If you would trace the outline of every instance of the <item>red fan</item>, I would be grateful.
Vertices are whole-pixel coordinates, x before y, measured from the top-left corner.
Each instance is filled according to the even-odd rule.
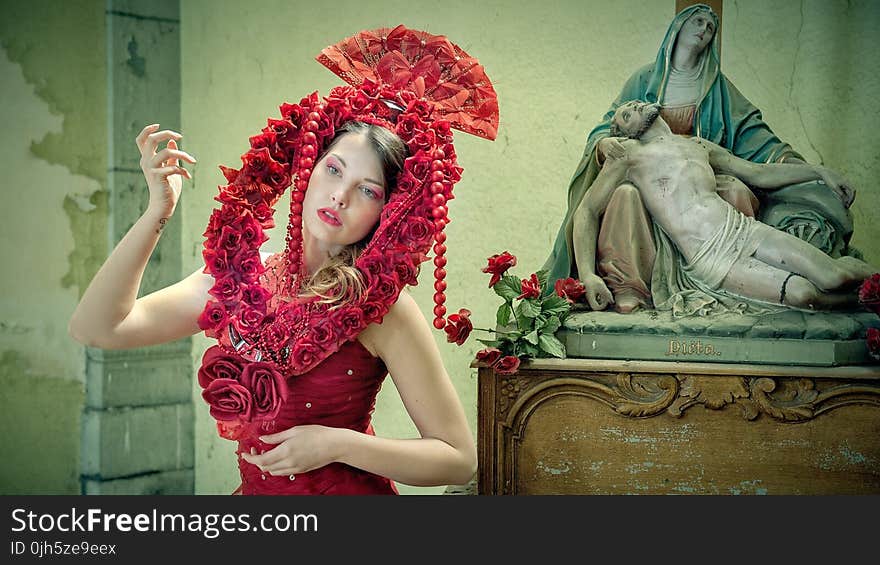
[[[348,83],[356,87],[368,79],[380,84],[388,84],[399,90],[409,90],[418,96],[432,102],[436,119],[447,119],[453,128],[491,140],[495,139],[498,126],[498,109],[496,93],[482,66],[473,58],[445,37],[407,28],[401,24],[394,28],[381,28],[356,34],[322,50],[316,59]]]

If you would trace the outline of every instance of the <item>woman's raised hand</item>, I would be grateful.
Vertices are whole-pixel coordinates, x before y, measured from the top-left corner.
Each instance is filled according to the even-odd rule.
[[[159,124],[153,124],[145,127],[136,138],[136,142],[141,154],[140,165],[149,187],[150,199],[149,207],[161,213],[163,217],[170,217],[173,213],[180,195],[182,184],[181,176],[192,180],[191,174],[180,165],[180,159],[195,165],[196,159],[187,153],[178,149],[177,142],[183,137],[179,133],[169,130],[159,131]],[[167,144],[164,148],[158,149],[161,143]]]

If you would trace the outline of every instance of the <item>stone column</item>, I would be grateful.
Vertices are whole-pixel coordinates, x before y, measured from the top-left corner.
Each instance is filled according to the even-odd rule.
[[[191,494],[194,490],[194,415],[191,394],[192,364],[190,339],[137,350],[113,351],[88,348],[86,358],[86,403],[83,417],[81,451],[83,494]],[[108,135],[109,244],[112,249],[147,207],[148,195],[133,138],[148,123],[160,123],[163,128],[181,130],[181,85],[179,0],[106,0]],[[182,279],[181,217],[179,213],[169,221],[148,266],[141,287],[141,296]]]

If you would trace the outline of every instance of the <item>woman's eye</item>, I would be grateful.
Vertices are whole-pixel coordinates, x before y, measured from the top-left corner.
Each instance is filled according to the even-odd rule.
[[[332,164],[328,164],[327,167],[328,172],[332,175],[338,175],[339,171],[339,169]]]
[[[366,186],[362,186],[361,188],[362,190],[369,198],[374,199],[378,198],[378,196],[376,192],[370,188]]]

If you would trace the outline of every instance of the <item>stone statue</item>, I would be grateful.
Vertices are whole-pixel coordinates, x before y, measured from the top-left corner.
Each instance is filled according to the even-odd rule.
[[[629,79],[603,120],[589,135],[584,155],[569,186],[568,211],[556,239],[553,250],[544,267],[550,271],[551,280],[569,277],[581,278],[574,260],[572,239],[573,215],[599,173],[607,153],[615,148],[608,132],[615,110],[626,100],[642,100],[659,104],[661,115],[674,133],[695,136],[722,147],[737,157],[755,163],[804,163],[799,154],[778,138],[763,120],[760,111],[747,100],[721,72],[718,54],[717,17],[708,6],[698,4],[681,11],[671,23],[654,62],[636,71]],[[828,255],[836,257],[847,253],[852,230],[852,220],[848,209],[853,197],[852,192],[840,200],[819,180],[791,183],[774,191],[751,190],[740,180],[728,175],[720,175],[715,182],[718,195],[747,216],[755,216],[766,224],[802,238]],[[613,295],[614,308],[623,313],[658,304],[656,293],[651,287],[658,248],[653,236],[654,232],[638,191],[624,190],[612,195],[598,228],[596,267]]]
[[[615,147],[572,218],[575,261],[591,307],[598,310],[613,300],[610,290],[594,270],[599,219],[615,193],[625,190],[639,195],[656,228],[655,239],[669,241],[676,252],[671,263],[677,287],[670,292],[702,308],[710,302],[725,305],[747,303],[750,311],[789,307],[811,310],[828,310],[858,306],[856,285],[878,270],[853,257],[834,258],[797,237],[773,228],[740,212],[717,194],[716,178],[729,175],[761,189],[772,190],[809,181],[822,181],[825,190],[847,203],[854,194],[843,177],[826,168],[801,163],[757,164],[737,157],[716,144],[698,137],[690,138],[674,134],[660,113],[659,105],[632,100],[619,106],[611,118],[610,135],[625,137],[621,141],[609,139],[609,148]],[[664,286],[655,279],[653,287]]]

